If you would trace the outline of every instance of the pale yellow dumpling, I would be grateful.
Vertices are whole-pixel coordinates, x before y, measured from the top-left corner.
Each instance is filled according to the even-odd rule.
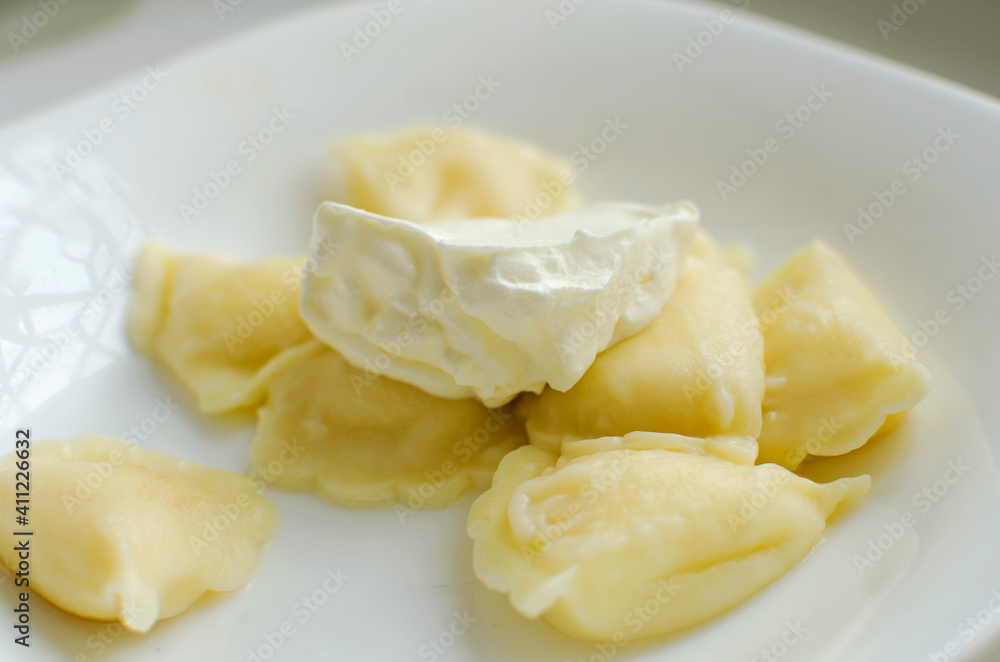
[[[411,509],[437,508],[453,503],[470,489],[486,489],[502,456],[526,441],[523,430],[509,407],[490,410],[474,399],[443,399],[412,386],[377,375],[377,369],[354,368],[338,353],[315,340],[308,345],[288,351],[289,359],[267,382],[268,403],[259,410],[259,424],[250,450],[254,471],[279,488],[314,492],[335,504],[350,506],[376,506],[396,503]]]
[[[792,567],[815,545],[837,503],[868,491],[869,476],[842,479],[826,485],[816,484],[773,464],[753,466],[754,444],[752,437],[730,437],[702,440],[668,434],[635,432],[626,436],[564,443],[562,458],[531,444],[506,456],[495,474],[492,488],[476,499],[469,516],[468,531],[474,542],[474,571],[487,587],[507,594],[514,608],[528,618],[541,617],[564,633],[583,639],[619,642],[655,636],[701,622],[736,605]],[[658,608],[645,608],[654,600]]]
[[[841,256],[818,240],[797,253],[755,289],[754,300],[764,334],[767,380],[762,431],[759,437],[760,462],[774,462],[794,469],[806,455],[842,455],[863,445],[889,419],[890,424],[899,423],[899,415],[920,401],[930,390],[930,377],[927,369],[913,358],[911,347],[866,287]]]
[[[129,316],[129,338],[136,350],[161,361],[194,393],[202,412],[220,412],[256,404],[263,396],[263,379],[274,366],[273,360],[284,350],[313,338],[298,312],[303,263],[301,258],[275,258],[256,263],[242,264],[222,257],[178,254],[153,242],[144,247],[138,259],[135,272],[135,296]]]
[[[638,430],[675,433],[699,437],[721,434],[758,435],[761,423],[761,401],[764,390],[763,341],[743,276],[726,265],[720,251],[703,232],[699,234],[680,280],[659,316],[644,330],[600,353],[582,378],[566,393],[547,388],[538,396],[525,396],[520,411],[525,418],[531,443],[556,451],[562,441],[624,434]]]
[[[207,468],[182,459],[162,455],[110,437],[95,435],[58,443],[38,443],[32,446],[31,458],[30,553],[30,588],[64,611],[95,620],[118,620],[129,630],[146,633],[158,619],[177,615],[207,591],[231,591],[245,584],[252,575],[264,544],[276,528],[278,516],[274,507],[251,488],[246,475]],[[16,457],[9,455],[0,462],[0,505],[3,522],[0,532],[0,557],[15,571],[19,562],[14,547],[24,539],[11,533],[25,527],[15,526]]]
[[[474,129],[443,126],[418,126],[388,134],[355,136],[334,145],[334,154],[346,172],[346,204],[378,214],[419,223],[480,217],[523,218],[528,220],[569,210],[581,204],[573,184],[574,172],[567,163],[542,153],[531,144]]]

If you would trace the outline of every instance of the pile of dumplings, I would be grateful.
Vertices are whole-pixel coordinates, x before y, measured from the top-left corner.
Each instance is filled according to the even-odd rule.
[[[654,598],[663,606],[634,636],[651,637],[699,623],[743,601],[801,560],[818,541],[836,505],[868,491],[868,475],[821,485],[793,473],[807,457],[847,454],[894,424],[929,391],[929,375],[892,321],[843,258],[819,240],[805,247],[752,289],[747,283],[745,250],[720,247],[701,229],[674,292],[658,317],[639,333],[604,350],[572,389],[524,395],[495,410],[474,399],[444,399],[381,375],[378,365],[356,366],[314,337],[298,313],[302,278],[313,266],[301,255],[245,264],[221,257],[184,254],[152,242],[138,256],[128,334],[134,348],[173,374],[205,414],[257,409],[249,475],[213,470],[99,435],[37,445],[35,451],[33,588],[61,609],[90,619],[116,620],[137,633],[185,609],[206,591],[230,591],[248,581],[278,518],[259,486],[310,492],[337,506],[423,509],[449,506],[473,489],[481,491],[467,519],[476,575],[489,588],[507,594],[514,609],[580,639],[611,640],[637,605]],[[514,218],[552,181],[568,182],[569,167],[526,144],[474,130],[418,127],[393,134],[352,138],[334,148],[345,175],[347,205],[417,222],[480,217]],[[415,145],[436,131],[447,135],[423,165],[401,183],[384,178]],[[14,456],[0,463],[0,510],[13,514]],[[559,214],[581,203],[571,185],[545,211]],[[14,568],[12,526],[0,530],[0,556]],[[80,479],[95,475],[100,481],[85,497],[74,492]],[[166,540],[184,540],[167,561],[157,555]]]

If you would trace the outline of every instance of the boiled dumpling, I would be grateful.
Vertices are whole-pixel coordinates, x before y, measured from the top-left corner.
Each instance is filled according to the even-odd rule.
[[[764,391],[763,342],[744,279],[738,272],[726,265],[723,254],[705,234],[699,232],[682,276],[660,314],[646,329],[600,353],[582,378],[565,393],[547,387],[539,396],[525,396],[521,408],[531,443],[556,451],[563,439],[581,439],[624,434],[637,430],[676,433],[699,437],[721,434],[758,435],[761,423],[761,401]]]
[[[98,620],[118,620],[129,630],[146,633],[158,619],[177,615],[207,591],[231,591],[250,580],[263,545],[277,527],[277,511],[252,489],[246,475],[202,467],[186,460],[165,456],[110,437],[95,435],[60,443],[39,443],[32,446],[31,466],[30,545],[31,549],[30,588],[60,608],[77,615]],[[3,515],[0,555],[10,568],[17,567],[15,527],[15,456],[9,455],[0,462],[0,505]]]
[[[502,456],[525,441],[523,430],[509,408],[488,409],[476,399],[443,399],[412,386],[377,375],[377,370],[353,367],[338,353],[316,340],[304,346],[288,351],[288,360],[267,382],[267,403],[259,411],[259,424],[250,450],[254,471],[265,480],[283,489],[313,491],[335,504],[351,506],[374,506],[395,503],[410,509],[437,508],[454,502],[471,488],[485,489]]]
[[[274,366],[273,361],[283,350],[313,338],[298,312],[303,259],[277,258],[249,264],[242,264],[220,257],[176,254],[161,245],[153,243],[144,247],[138,259],[135,274],[135,297],[129,317],[129,338],[137,350],[161,361],[194,393],[202,412],[219,412],[255,404],[263,395],[263,378]]]
[[[561,456],[530,444],[511,453],[500,463],[491,488],[476,500],[469,515],[468,531],[474,542],[474,571],[487,587],[507,594],[514,608],[528,618],[542,617],[567,635],[599,641],[652,637],[698,623],[739,603],[792,567],[814,546],[837,503],[868,491],[869,477],[847,478],[822,486],[795,475],[774,464],[753,466],[754,440],[746,436],[701,440],[668,434],[637,432],[624,436],[564,443]],[[656,601],[659,608],[638,613],[638,606]]]
[[[406,219],[417,223],[480,217],[523,218],[528,220],[570,210],[579,205],[580,199],[573,186],[574,172],[568,164],[542,153],[527,143],[490,134],[476,129],[433,126],[419,126],[389,134],[356,136],[345,140],[334,146],[334,153],[346,173],[346,204],[384,216]]]
[[[865,285],[838,254],[818,240],[796,254],[754,289],[754,302],[764,334],[767,380],[762,431],[759,437],[760,462],[774,462],[794,469],[806,455],[841,455],[862,446],[889,419],[890,426],[898,422],[898,414],[911,408],[927,394],[930,384],[929,371],[913,358],[912,348]]]

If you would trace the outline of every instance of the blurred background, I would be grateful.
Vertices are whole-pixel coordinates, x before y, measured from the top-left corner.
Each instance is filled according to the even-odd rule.
[[[0,0],[0,123],[8,121],[183,52],[311,5],[342,0]],[[942,76],[1000,99],[1000,0],[731,0],[731,4]],[[538,0],[540,5],[558,6],[558,0]]]

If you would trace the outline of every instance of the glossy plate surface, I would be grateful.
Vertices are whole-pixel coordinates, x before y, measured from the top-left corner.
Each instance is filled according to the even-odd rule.
[[[30,427],[36,440],[88,433],[130,434],[150,448],[231,470],[246,470],[250,419],[201,417],[178,385],[131,352],[122,333],[133,257],[145,238],[155,235],[176,246],[252,258],[303,251],[314,207],[337,191],[326,148],[335,138],[422,122],[465,123],[523,137],[573,160],[583,192],[591,199],[694,200],[719,239],[752,243],[759,277],[790,251],[819,235],[839,250],[862,274],[935,375],[935,389],[900,429],[860,452],[810,467],[815,478],[870,472],[875,482],[868,497],[836,520],[813,555],[767,589],[719,619],[671,639],[620,649],[569,640],[543,623],[525,621],[475,580],[464,524],[468,503],[441,511],[411,514],[335,509],[308,496],[269,491],[283,521],[253,581],[237,593],[211,596],[142,637],[64,614],[37,599],[33,602],[31,650],[12,644],[13,585],[5,571],[0,591],[3,660],[148,660],[757,660],[764,650],[783,660],[876,662],[968,659],[996,636],[1000,622],[1000,491],[995,458],[1000,442],[1000,277],[1000,104],[940,81],[752,17],[733,6],[663,2],[597,3],[441,0],[402,4],[395,15],[382,3],[314,9],[137,75],[0,131],[0,451],[13,448],[15,427]]]

